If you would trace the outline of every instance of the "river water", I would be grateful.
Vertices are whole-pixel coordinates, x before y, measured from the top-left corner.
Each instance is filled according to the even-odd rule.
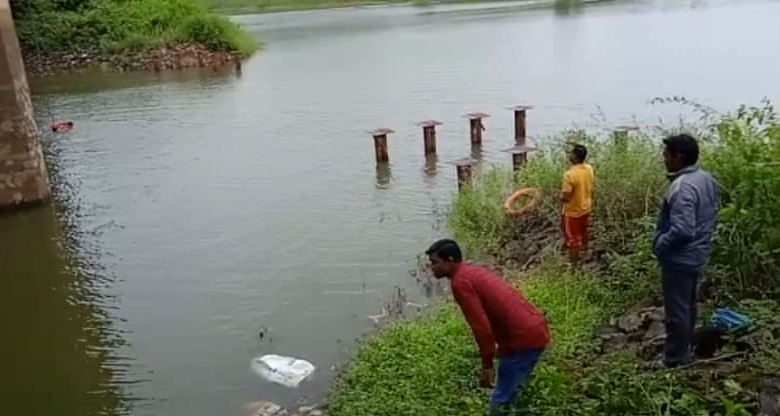
[[[291,406],[303,396],[319,401],[327,390],[332,365],[346,358],[355,338],[373,328],[366,316],[378,313],[383,299],[400,285],[414,301],[424,302],[427,294],[409,275],[417,256],[434,238],[444,234],[440,219],[456,187],[454,167],[447,162],[471,154],[464,112],[487,111],[483,158],[508,165],[510,158],[499,150],[512,144],[511,104],[533,104],[528,127],[530,135],[542,135],[575,125],[590,128],[633,121],[674,121],[674,113],[647,104],[652,97],[682,95],[722,110],[768,97],[780,102],[780,1],[671,1],[615,2],[562,13],[501,2],[453,6],[366,8],[237,17],[240,22],[266,42],[266,49],[245,63],[240,77],[229,70],[158,74],[110,74],[62,77],[33,83],[35,105],[41,125],[52,118],[75,120],[76,130],[60,135],[42,134],[57,185],[57,210],[48,208],[0,219],[0,263],[1,415],[89,416],[118,414],[180,416],[243,415],[242,404],[267,398]],[[319,367],[316,377],[295,391],[267,383],[250,371],[250,360],[267,352],[305,357]],[[420,129],[413,122],[432,118],[441,120],[438,161],[425,163]],[[389,167],[376,168],[369,128],[392,127]]]

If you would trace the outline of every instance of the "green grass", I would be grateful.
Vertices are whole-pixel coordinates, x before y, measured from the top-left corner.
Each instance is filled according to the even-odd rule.
[[[479,415],[486,403],[487,391],[478,387],[474,375],[476,359],[476,348],[470,332],[453,302],[442,302],[431,311],[415,319],[390,324],[361,344],[354,360],[343,370],[329,401],[329,409],[332,415]],[[521,286],[530,298],[539,303],[548,317],[555,338],[550,349],[545,354],[545,364],[540,371],[560,380],[559,384],[550,388],[566,389],[571,382],[550,363],[570,356],[590,338],[593,323],[605,318],[604,311],[591,296],[595,287],[593,280],[568,275],[560,269],[552,270],[525,280]]]
[[[200,43],[213,50],[232,51],[247,55],[258,48],[258,41],[225,16],[214,13],[198,0],[93,0],[83,2],[78,7],[68,8],[44,7],[21,9],[16,13],[16,23],[21,43],[26,50],[40,53],[85,50],[95,50],[105,53],[133,52],[166,44],[195,42]],[[51,0],[25,0],[42,3]]]
[[[595,331],[628,300],[605,288],[596,274],[573,274],[552,260],[519,281],[518,286],[547,316],[553,336],[552,343],[516,404],[529,409],[539,415],[700,415],[708,408],[712,415],[746,415],[751,413],[727,412],[725,403],[730,400],[735,407],[746,406],[745,389],[731,394],[725,389],[708,398],[686,383],[685,373],[643,370],[637,357],[624,353],[597,356],[591,350]],[[450,301],[442,301],[426,313],[410,320],[392,323],[361,343],[355,356],[341,371],[329,397],[329,411],[333,416],[388,415],[483,415],[486,407],[488,390],[477,387],[476,370],[479,362],[471,333],[456,305]],[[766,348],[767,354],[774,354],[772,348]]]
[[[759,380],[780,372],[780,323],[776,312],[780,305],[778,238],[780,227],[773,215],[780,203],[780,176],[776,175],[780,153],[780,123],[773,108],[766,101],[757,107],[742,107],[730,114],[716,114],[699,105],[692,105],[702,118],[673,130],[695,131],[702,145],[701,163],[720,181],[723,207],[715,239],[710,268],[705,273],[711,285],[709,308],[723,304],[735,306],[756,320],[758,329],[748,338],[753,352],[735,361],[728,371],[686,369],[679,371],[648,371],[634,352],[626,349],[604,354],[597,352],[595,335],[609,317],[618,315],[634,304],[659,298],[657,265],[650,253],[649,242],[660,196],[666,186],[658,139],[671,132],[663,129],[644,130],[626,143],[607,137],[593,137],[581,131],[568,131],[553,139],[518,173],[495,167],[482,167],[474,186],[456,196],[448,216],[448,227],[467,250],[469,257],[490,257],[507,267],[533,241],[539,265],[524,275],[509,276],[545,312],[551,327],[553,342],[517,404],[533,409],[537,415],[674,415],[745,416],[755,414]],[[333,416],[389,415],[483,415],[488,392],[477,387],[475,373],[478,363],[475,346],[464,320],[452,302],[446,299],[421,316],[389,325],[360,343],[356,356],[341,371],[329,398]],[[556,197],[565,165],[565,149],[570,141],[588,144],[597,179],[592,243],[599,255],[598,263],[575,275],[560,265],[561,254],[557,249],[558,204]],[[536,215],[520,220],[507,218],[502,209],[503,200],[514,188],[530,186],[542,188],[545,198]],[[691,104],[680,99],[658,101]]]

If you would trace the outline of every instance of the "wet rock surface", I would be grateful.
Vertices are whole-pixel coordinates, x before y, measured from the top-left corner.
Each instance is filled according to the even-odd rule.
[[[43,53],[28,51],[23,52],[27,73],[34,77],[44,77],[60,73],[81,72],[92,69],[99,69],[109,71],[132,71],[145,70],[154,71],[175,70],[189,68],[212,68],[216,69],[228,65],[233,65],[240,69],[241,58],[238,54],[228,51],[212,51],[200,44],[193,43],[167,45],[139,52],[126,52],[114,55],[107,55],[96,49],[83,49],[65,52],[49,52]]]

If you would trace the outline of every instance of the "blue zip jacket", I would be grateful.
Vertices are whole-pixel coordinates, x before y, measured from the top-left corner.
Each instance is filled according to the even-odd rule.
[[[700,272],[706,263],[711,250],[711,242],[715,227],[719,208],[719,194],[717,182],[711,175],[696,164],[667,175],[671,182],[667,191],[659,214],[652,246],[653,251],[663,270],[678,270]]]

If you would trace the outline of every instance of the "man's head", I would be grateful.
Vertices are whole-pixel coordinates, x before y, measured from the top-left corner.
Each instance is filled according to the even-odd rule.
[[[569,154],[569,161],[573,164],[577,164],[585,162],[587,155],[587,148],[583,145],[577,144],[573,146],[573,147]]]
[[[454,240],[448,239],[442,239],[433,243],[425,253],[429,258],[432,271],[436,278],[448,277],[452,277],[456,269],[458,264],[462,262],[462,253],[460,248]]]
[[[684,134],[667,137],[663,140],[664,148],[663,154],[667,172],[674,172],[697,163],[699,155],[699,148],[696,140],[689,135]]]

